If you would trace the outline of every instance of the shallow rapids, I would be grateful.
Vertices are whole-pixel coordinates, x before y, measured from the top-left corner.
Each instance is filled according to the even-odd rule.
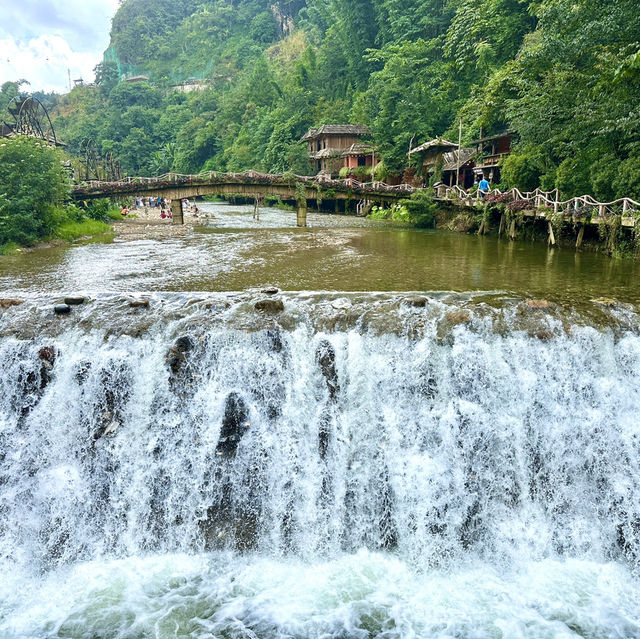
[[[45,296],[5,310],[0,319],[0,635],[8,639],[64,637],[82,638],[211,637],[354,638],[640,637],[640,339],[637,313],[631,306],[594,306],[594,315],[502,296],[249,294],[148,297],[148,308],[118,296],[92,299],[57,318]]]

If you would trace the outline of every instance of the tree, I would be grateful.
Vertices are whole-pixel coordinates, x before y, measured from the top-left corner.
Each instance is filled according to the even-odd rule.
[[[118,84],[120,77],[117,64],[113,62],[106,62],[98,64],[94,68],[95,80],[95,84],[99,86],[104,95],[108,95],[113,88]]]
[[[63,158],[60,152],[33,138],[21,136],[0,141],[0,245],[10,242],[29,246],[52,231],[55,220],[55,207],[63,203],[69,192],[69,179],[63,166]]]

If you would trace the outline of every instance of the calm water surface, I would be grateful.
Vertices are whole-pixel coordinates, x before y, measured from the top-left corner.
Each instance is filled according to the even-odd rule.
[[[74,290],[95,292],[148,291],[234,291],[271,284],[286,290],[395,291],[504,291],[526,296],[547,297],[560,301],[577,301],[605,296],[633,302],[640,300],[639,265],[629,260],[618,260],[596,253],[579,253],[566,249],[549,250],[543,244],[513,243],[504,240],[437,231],[421,231],[350,217],[310,214],[308,229],[295,228],[295,213],[266,208],[262,210],[260,222],[253,221],[250,207],[208,203],[201,208],[216,219],[203,219],[203,226],[188,236],[180,238],[77,245],[71,248],[53,248],[0,259],[0,289],[5,294],[25,295],[44,291],[63,293]]]

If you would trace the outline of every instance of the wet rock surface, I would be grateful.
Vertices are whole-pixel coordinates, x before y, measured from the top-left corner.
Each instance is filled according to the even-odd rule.
[[[71,306],[78,306],[84,304],[87,300],[87,298],[83,296],[68,296],[64,298],[64,304]]]
[[[19,306],[25,303],[25,300],[16,298],[0,298],[0,309],[7,309],[12,307]]]
[[[277,314],[283,312],[285,309],[284,302],[280,299],[265,299],[257,301],[254,305],[254,307],[258,312],[266,314]]]

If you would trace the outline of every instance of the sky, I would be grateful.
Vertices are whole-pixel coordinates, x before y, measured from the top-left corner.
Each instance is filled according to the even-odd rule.
[[[93,68],[102,61],[102,55],[108,45],[111,19],[118,7],[118,0],[0,0],[0,85],[6,81],[28,80],[31,86],[22,88],[31,91],[55,91],[61,93],[68,91],[69,85],[68,69],[72,79],[82,78],[86,81],[93,81]]]

